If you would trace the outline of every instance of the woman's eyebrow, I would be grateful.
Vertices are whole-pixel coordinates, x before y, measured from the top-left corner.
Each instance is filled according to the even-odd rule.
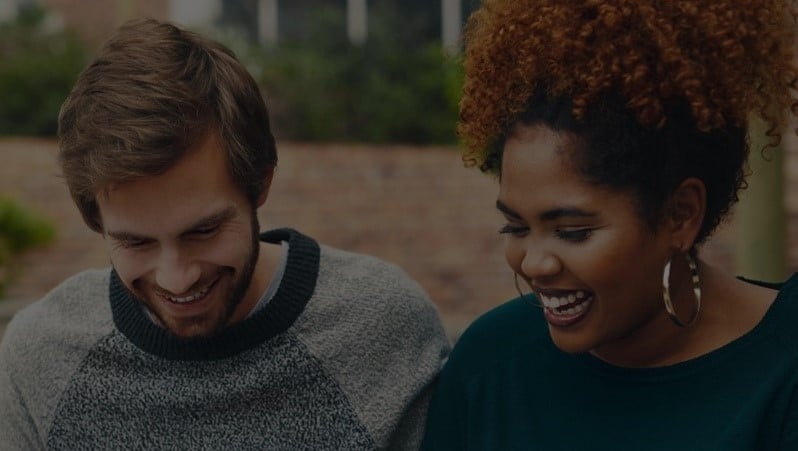
[[[505,204],[500,200],[496,200],[496,208],[501,212],[508,217],[515,219],[521,219],[520,215]]]
[[[559,219],[564,217],[568,217],[589,218],[599,216],[595,213],[591,212],[575,207],[561,207],[545,211],[539,215],[542,221],[549,221]]]
[[[575,207],[559,207],[542,212],[539,216],[540,221],[550,221],[566,217],[590,218],[598,216],[598,214]],[[501,201],[502,200],[496,200],[496,208],[508,217],[515,219],[521,219],[520,215]]]

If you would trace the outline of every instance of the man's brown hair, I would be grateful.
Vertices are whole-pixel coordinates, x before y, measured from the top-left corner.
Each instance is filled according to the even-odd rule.
[[[94,61],[82,72],[60,112],[58,133],[60,142],[59,161],[71,194],[86,223],[95,231],[103,230],[95,197],[115,184],[165,172],[195,143],[212,131],[218,132],[227,154],[228,169],[232,179],[253,203],[266,187],[264,182],[277,162],[276,148],[270,128],[267,109],[256,82],[230,50],[209,39],[171,24],[148,19],[127,22],[105,44]]]

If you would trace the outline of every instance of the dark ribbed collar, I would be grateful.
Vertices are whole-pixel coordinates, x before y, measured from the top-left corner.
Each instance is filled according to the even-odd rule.
[[[276,293],[268,304],[249,318],[224,330],[217,335],[209,338],[181,339],[154,324],[146,315],[139,301],[126,290],[114,269],[111,273],[110,284],[110,300],[114,322],[119,331],[138,347],[147,352],[169,360],[205,360],[226,358],[255,347],[272,337],[287,330],[301,313],[315,289],[319,266],[319,246],[314,240],[292,229],[278,229],[260,234],[260,240],[271,243],[289,242],[289,253],[284,274]]]

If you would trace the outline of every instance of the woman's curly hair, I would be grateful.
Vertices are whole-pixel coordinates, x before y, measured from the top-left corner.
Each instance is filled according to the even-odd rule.
[[[483,6],[470,17],[465,32],[465,79],[458,132],[465,144],[464,163],[492,172],[499,171],[503,143],[514,125],[541,123],[576,133],[589,149],[576,159],[583,173],[597,183],[636,190],[648,218],[653,221],[669,191],[687,176],[696,175],[707,183],[709,201],[706,229],[699,234],[699,242],[711,232],[737,198],[737,192],[744,183],[743,167],[748,153],[747,127],[752,114],[763,118],[772,143],[778,143],[787,112],[797,113],[798,105],[793,97],[798,82],[792,56],[796,25],[796,0],[484,0]],[[662,163],[683,167],[669,180],[651,180],[664,170]],[[691,174],[707,163],[713,168],[707,173]],[[674,149],[686,145],[691,149]]]

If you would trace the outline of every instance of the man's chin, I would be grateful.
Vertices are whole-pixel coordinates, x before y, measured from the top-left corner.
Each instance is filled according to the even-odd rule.
[[[198,318],[175,318],[158,309],[153,308],[154,306],[150,303],[146,308],[150,319],[158,327],[167,331],[174,336],[182,339],[203,338],[209,337],[216,334],[220,328],[217,320],[215,322],[208,318],[196,317]]]
[[[249,278],[244,285],[240,280],[236,285],[230,276],[227,280],[221,276],[213,285],[204,298],[197,301],[194,305],[176,306],[170,304],[154,293],[141,290],[129,291],[145,306],[156,325],[170,332],[173,336],[183,339],[208,338],[217,335],[229,325],[236,309],[243,300],[244,289],[248,286]]]
[[[223,328],[219,321],[213,321],[205,319],[187,320],[184,319],[179,321],[161,319],[162,326],[173,335],[181,339],[188,339],[209,338],[218,334]]]

